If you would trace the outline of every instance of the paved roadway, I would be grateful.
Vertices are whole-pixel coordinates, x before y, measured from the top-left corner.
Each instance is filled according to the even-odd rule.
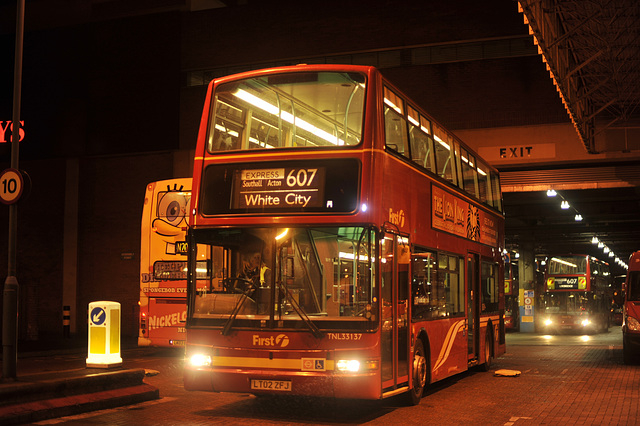
[[[507,336],[507,354],[497,359],[490,373],[470,371],[432,386],[419,406],[406,406],[401,398],[374,402],[289,399],[285,400],[271,400],[244,394],[219,394],[185,391],[182,386],[182,356],[167,350],[135,349],[123,353],[125,367],[153,369],[159,374],[145,378],[146,382],[159,388],[161,399],[129,406],[44,421],[36,424],[93,425],[245,425],[249,424],[270,425],[348,424],[381,425],[403,424],[470,425],[635,425],[640,424],[640,366],[625,366],[622,362],[620,327],[613,327],[609,333],[589,336],[548,336],[514,333]],[[512,369],[522,371],[519,377],[500,377],[493,374],[496,369]],[[82,366],[84,358],[78,357],[78,365]],[[56,362],[51,357],[42,363]]]

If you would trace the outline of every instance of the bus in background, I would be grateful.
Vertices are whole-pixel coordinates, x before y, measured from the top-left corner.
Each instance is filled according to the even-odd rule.
[[[510,252],[504,255],[504,272],[505,294],[505,329],[508,331],[519,331],[519,321],[520,317],[519,312],[519,283],[518,264],[517,259],[511,259]]]
[[[478,365],[488,370],[493,358],[505,352],[503,263],[504,223],[498,173],[399,91],[373,67],[342,65],[302,65],[242,73],[214,80],[208,87],[195,155],[189,233],[187,341],[184,384],[186,390],[364,399],[380,399],[404,393],[413,404],[419,402],[427,385]]]
[[[141,227],[139,325],[138,346],[154,346],[165,347],[184,346],[185,338],[186,306],[186,264],[187,260],[186,233],[191,192],[191,177],[153,182],[147,185],[143,208]]]
[[[614,276],[612,290],[612,320],[613,324],[618,325],[622,325],[623,321],[624,301],[624,288],[626,279],[626,275],[618,275]]]
[[[630,364],[638,361],[638,356],[640,353],[640,251],[636,251],[630,256],[624,289],[624,308],[622,329],[623,335],[623,359],[625,364]]]
[[[611,315],[611,285],[612,277],[607,263],[588,255],[554,255],[548,257],[546,263],[545,285],[543,314],[540,325],[543,332],[558,332],[566,330],[571,330],[581,332],[589,332],[608,331]]]

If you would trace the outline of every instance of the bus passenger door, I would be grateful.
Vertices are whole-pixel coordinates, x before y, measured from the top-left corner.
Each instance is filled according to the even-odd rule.
[[[382,369],[382,384],[383,392],[388,392],[397,388],[401,385],[408,385],[409,371],[409,301],[410,273],[409,269],[410,261],[410,249],[408,239],[399,235],[387,233],[381,241],[381,304],[382,308],[381,335]]]
[[[479,290],[479,258],[477,254],[469,253],[467,256],[466,279],[467,295],[467,328],[468,350],[468,360],[479,359],[479,344],[480,330],[479,299],[480,295]]]

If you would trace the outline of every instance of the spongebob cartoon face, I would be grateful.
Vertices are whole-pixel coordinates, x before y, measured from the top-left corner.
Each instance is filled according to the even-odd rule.
[[[177,254],[176,249],[176,242],[184,240],[184,236],[188,225],[188,210],[190,202],[191,193],[183,190],[174,185],[174,188],[167,187],[167,191],[158,192],[156,203],[156,217],[152,223],[152,231],[164,242],[165,254],[173,255]]]

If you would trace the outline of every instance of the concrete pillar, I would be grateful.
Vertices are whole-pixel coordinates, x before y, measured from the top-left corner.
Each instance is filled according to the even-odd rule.
[[[519,249],[520,256],[518,261],[520,290],[519,298],[520,320],[520,332],[535,332],[535,304],[537,295],[535,293],[535,275],[536,267],[535,260],[534,245],[532,241],[527,241],[520,244]]]
[[[77,321],[78,314],[76,305],[78,281],[77,279],[78,267],[78,209],[79,175],[79,160],[72,158],[67,160],[66,165],[65,199],[64,206],[63,260],[63,288],[61,312],[63,312],[64,307],[68,307],[69,311],[67,328],[63,328],[65,334],[69,333],[72,335],[76,333]]]

